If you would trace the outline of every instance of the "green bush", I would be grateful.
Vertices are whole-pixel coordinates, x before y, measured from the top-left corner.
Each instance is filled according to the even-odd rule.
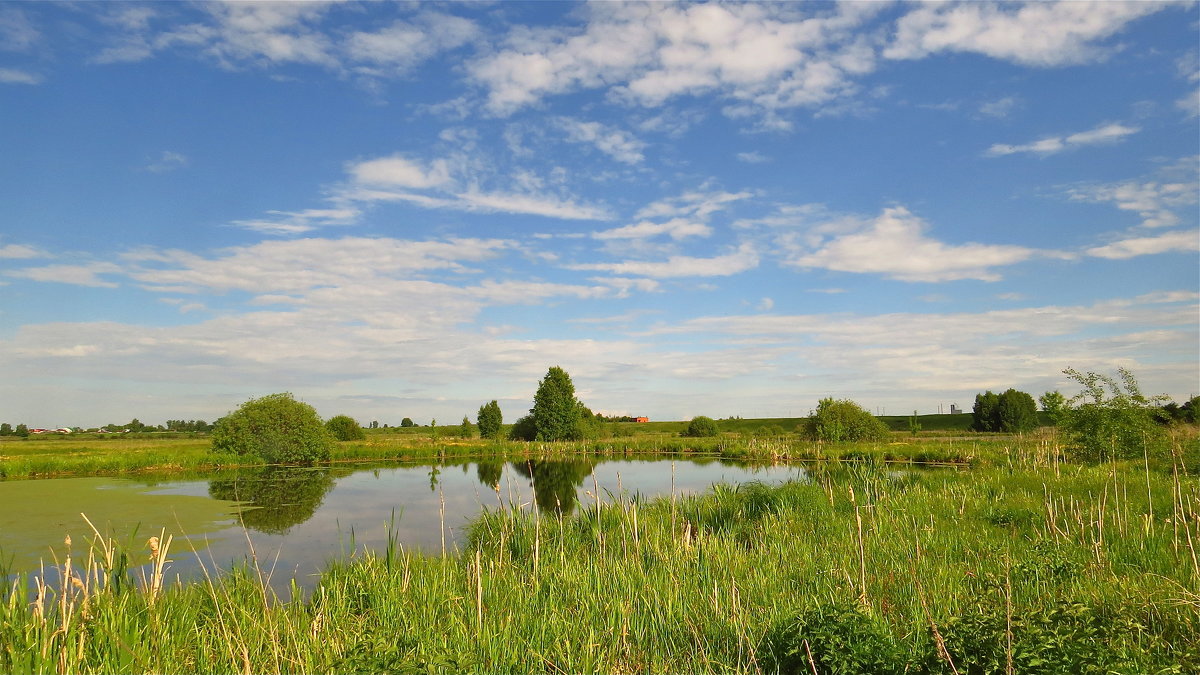
[[[695,416],[689,423],[687,428],[682,435],[688,437],[713,437],[717,435],[718,431],[716,422],[712,418],[705,416]]]
[[[1144,453],[1153,456],[1161,452],[1166,434],[1164,428],[1156,422],[1159,406],[1166,398],[1162,397],[1147,398],[1142,394],[1134,376],[1124,368],[1118,370],[1120,382],[1111,377],[1090,372],[1084,374],[1069,368],[1062,371],[1082,386],[1084,390],[1070,399],[1063,413],[1060,428],[1074,446],[1077,455],[1082,459],[1106,461],[1112,459],[1134,459],[1143,457]]]
[[[889,431],[885,424],[855,403],[849,400],[835,400],[831,398],[825,398],[820,401],[816,410],[807,420],[806,433],[811,439],[828,442],[881,440],[888,437]]]
[[[365,439],[365,433],[359,424],[351,417],[344,415],[338,415],[331,418],[325,423],[325,427],[336,440],[341,441],[361,440]]]
[[[279,393],[248,401],[235,411],[217,421],[212,434],[212,449],[215,453],[257,456],[272,464],[310,463],[329,459],[333,439],[311,406],[295,400],[290,393]]]

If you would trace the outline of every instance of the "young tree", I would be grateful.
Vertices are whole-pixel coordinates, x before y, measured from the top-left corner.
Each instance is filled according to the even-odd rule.
[[[582,406],[575,396],[575,392],[571,377],[561,368],[556,366],[550,368],[538,387],[534,397],[534,405],[530,412],[536,432],[534,440],[547,441],[577,440],[582,437]]]
[[[1067,402],[1065,396],[1056,390],[1045,392],[1038,400],[1042,410],[1049,416],[1052,424],[1057,426],[1060,422],[1066,407]]]
[[[688,426],[683,435],[689,437],[714,437],[718,434],[718,430],[716,422],[712,418],[705,416],[696,416],[690,421]]]
[[[290,393],[278,393],[243,403],[237,410],[218,420],[212,434],[212,447],[215,452],[257,456],[272,464],[309,463],[329,459],[332,445],[332,437],[320,420],[315,410],[309,405],[294,399]]]
[[[1069,400],[1061,425],[1063,431],[1084,458],[1104,461],[1112,459],[1138,459],[1145,453],[1152,455],[1157,454],[1165,437],[1165,430],[1156,421],[1157,407],[1167,400],[1166,396],[1145,397],[1131,372],[1123,368],[1118,369],[1119,382],[1111,377],[1091,372],[1085,374],[1069,368],[1062,371],[1084,388],[1081,392]]]
[[[849,400],[835,400],[831,398],[826,398],[819,401],[817,409],[808,417],[806,431],[811,439],[829,442],[879,440],[886,438],[889,434],[888,428],[884,423],[854,402]]]
[[[458,428],[458,434],[460,437],[465,439],[473,437],[475,433],[475,428],[472,424],[467,416],[465,416]]]
[[[325,427],[336,440],[341,441],[361,440],[365,439],[365,433],[357,421],[346,415],[338,415],[331,418],[325,423]]]
[[[481,437],[491,439],[499,438],[502,426],[502,412],[496,400],[493,400],[480,407],[477,416],[477,423]]]

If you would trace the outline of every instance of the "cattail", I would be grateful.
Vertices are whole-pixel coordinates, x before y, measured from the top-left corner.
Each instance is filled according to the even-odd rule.
[[[159,537],[150,537],[148,541],[148,546],[151,552],[151,558],[157,558],[159,554]]]

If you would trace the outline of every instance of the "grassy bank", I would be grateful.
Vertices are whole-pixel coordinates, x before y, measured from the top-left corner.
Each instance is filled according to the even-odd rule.
[[[97,548],[89,572],[77,573],[62,594],[41,586],[28,598],[18,580],[0,601],[0,672],[564,672],[1179,673],[1200,670],[1200,491],[1195,480],[1174,472],[1113,465],[899,474],[874,467],[826,464],[806,483],[721,489],[700,498],[666,498],[645,504],[595,504],[565,519],[511,511],[492,512],[475,521],[466,553],[445,558],[409,554],[396,547],[357,559],[334,562],[310,596],[275,597],[252,567],[184,587],[158,588],[153,570],[137,583],[119,583],[120,552]],[[166,561],[170,553],[162,539],[155,560]]]
[[[979,467],[1020,464],[1052,465],[1064,459],[1066,450],[1051,427],[1027,435],[978,434],[948,435],[943,429],[916,434],[895,432],[886,441],[866,443],[818,443],[794,433],[780,433],[767,424],[763,433],[724,432],[713,438],[687,438],[649,426],[675,423],[616,425],[627,428],[601,438],[580,442],[534,443],[464,439],[427,428],[372,430],[363,441],[337,443],[330,463],[427,460],[437,461],[455,458],[590,457],[623,457],[643,455],[680,456],[705,455],[727,459],[771,462],[796,460],[886,463],[924,463]],[[109,438],[54,437],[48,440],[5,440],[0,443],[0,479],[103,475],[137,472],[198,471],[265,465],[258,457],[211,453],[210,441],[205,436],[162,438],[153,433]],[[1169,445],[1159,461],[1183,463],[1193,473],[1200,472],[1200,444],[1197,427],[1173,428]]]

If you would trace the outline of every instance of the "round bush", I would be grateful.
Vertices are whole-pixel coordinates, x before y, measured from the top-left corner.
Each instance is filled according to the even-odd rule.
[[[325,427],[336,440],[341,441],[361,440],[365,439],[365,433],[360,425],[352,418],[346,415],[338,415],[331,418],[325,423]]]
[[[717,435],[718,431],[716,422],[712,418],[705,416],[696,416],[690,422],[684,434],[686,437],[713,437]]]
[[[310,463],[329,459],[332,445],[332,437],[320,420],[315,410],[309,405],[295,400],[290,393],[279,393],[248,401],[233,412],[217,421],[212,434],[212,448],[214,452],[244,455],[255,455],[272,464]]]

